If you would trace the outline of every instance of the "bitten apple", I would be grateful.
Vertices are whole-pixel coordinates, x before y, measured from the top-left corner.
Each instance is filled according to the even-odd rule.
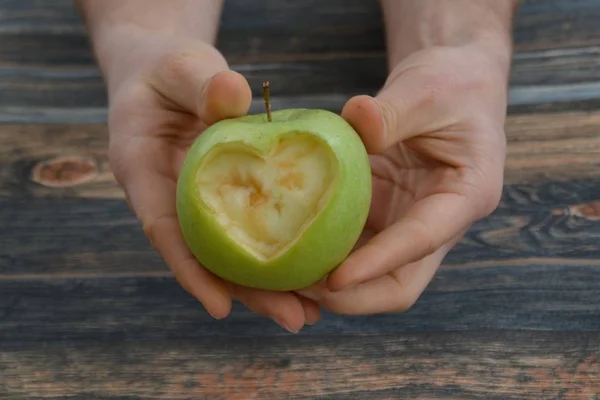
[[[366,221],[370,206],[372,185],[369,159],[361,139],[352,127],[337,114],[324,110],[290,109],[273,112],[269,112],[220,121],[203,132],[192,145],[181,168],[177,190],[177,211],[183,235],[190,250],[203,266],[227,281],[249,287],[281,291],[296,290],[313,284],[329,273],[345,259],[357,241]]]

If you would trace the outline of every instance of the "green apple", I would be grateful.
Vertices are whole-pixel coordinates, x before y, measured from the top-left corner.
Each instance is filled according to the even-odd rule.
[[[328,274],[346,258],[354,246],[364,226],[369,210],[372,190],[370,165],[366,149],[356,131],[339,115],[325,110],[290,109],[273,112],[224,120],[212,125],[196,139],[185,158],[179,177],[177,191],[177,211],[183,235],[190,250],[203,266],[224,280],[248,287],[282,291],[296,290],[313,284]]]

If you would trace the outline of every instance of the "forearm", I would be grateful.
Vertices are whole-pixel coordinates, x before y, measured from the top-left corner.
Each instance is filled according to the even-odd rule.
[[[143,65],[175,45],[190,40],[198,40],[213,45],[216,39],[222,0],[75,0],[86,23],[98,64],[108,82],[110,88],[113,82],[120,81],[133,69]]]
[[[395,66],[404,58],[414,52],[428,47],[441,46],[460,46],[475,42],[481,42],[483,47],[500,58],[506,57],[509,62],[512,45],[512,20],[519,2],[516,0],[381,0],[385,16],[386,34],[390,66]]]

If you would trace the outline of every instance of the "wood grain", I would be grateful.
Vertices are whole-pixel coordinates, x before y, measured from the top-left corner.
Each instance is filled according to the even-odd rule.
[[[123,197],[122,190],[118,187],[109,167],[107,151],[108,141],[106,125],[32,125],[18,124],[0,126],[0,141],[5,145],[0,148],[0,195],[30,196],[35,193],[39,196],[54,196],[59,197],[79,195],[86,193],[85,197]],[[71,187],[57,188],[44,186],[32,180],[32,174],[37,164],[59,157],[73,157],[73,156],[93,159],[97,167],[97,173],[91,181]]]
[[[271,81],[274,96],[279,97],[316,95],[323,94],[348,96],[363,93],[375,93],[383,84],[387,75],[385,54],[338,55],[329,53],[326,57],[309,60],[295,60],[253,63],[232,63],[231,68],[241,73],[247,78],[255,96],[261,97],[261,83],[267,80]],[[21,66],[4,66],[0,65],[0,106],[23,107],[76,107],[105,107],[106,95],[102,78],[94,65],[72,67],[48,65],[27,67]],[[542,87],[597,82],[600,78],[600,47],[581,48],[518,53],[514,57],[510,83],[520,91],[527,90],[531,97],[537,94],[529,86]],[[552,93],[539,93],[527,102],[553,102]],[[525,96],[511,98],[511,103],[520,104]],[[600,87],[590,94],[599,99]]]
[[[97,276],[132,276],[167,272],[163,264],[150,248],[135,218],[122,200],[85,200],[74,198],[38,198],[28,199],[16,197],[11,199],[0,199],[0,220],[4,223],[0,234],[0,279],[12,276],[17,279],[34,275],[53,275],[57,278]],[[505,189],[502,201],[495,213],[472,226],[466,237],[445,260],[451,264],[498,262],[506,262],[509,267],[511,259],[516,259],[515,263],[527,263],[528,258],[551,258],[578,260],[598,260],[597,244],[600,237],[600,179],[559,183],[509,185]]]
[[[8,274],[23,278],[33,274],[51,275],[57,278],[65,277],[108,276],[133,276],[140,274],[167,273],[164,265],[149,245],[136,218],[122,201],[81,201],[65,198],[31,200],[0,200],[0,220],[3,224],[3,228],[0,232],[0,277],[4,277]]]
[[[261,0],[248,4],[241,0],[226,1],[218,44],[234,69],[243,73],[248,79],[256,96],[260,96],[261,82],[268,78],[273,84],[274,94],[285,103],[287,98],[300,95],[312,96],[309,105],[340,111],[344,98],[357,93],[375,93],[386,78],[385,51],[380,11],[377,2],[331,0],[324,4],[311,0],[291,4],[275,0]],[[59,0],[51,2],[7,0],[0,5],[0,108],[0,122],[20,122],[24,120],[44,122],[78,122],[90,123],[106,117],[103,110],[107,103],[103,83],[97,70],[83,26],[70,0]],[[600,4],[593,0],[530,0],[523,2],[515,22],[515,53],[511,85],[516,89],[511,97],[511,112],[526,112],[532,109],[551,108],[570,109],[597,107],[600,100],[600,87],[585,85],[598,80],[600,34],[594,26],[600,15]],[[61,113],[63,107],[71,107],[79,112]],[[332,96],[341,96],[332,103],[328,98]]]
[[[468,337],[455,333],[434,333],[423,335],[400,335],[323,337],[318,343],[310,337],[280,338],[224,339],[218,337],[157,343],[152,341],[118,342],[103,342],[50,346],[41,351],[34,348],[16,348],[0,353],[0,364],[17,366],[0,375],[0,388],[12,399],[27,399],[41,397],[64,398],[71,396],[99,399],[136,399],[145,398],[250,400],[255,399],[421,399],[444,398],[479,399],[597,399],[600,392],[600,338],[598,334],[530,333],[516,333],[508,331],[494,334],[474,333]]]
[[[236,301],[231,316],[221,321],[213,320],[197,301],[182,290],[178,283],[170,276],[63,277],[59,274],[26,278],[19,276],[0,279],[0,350],[18,346],[32,346],[41,342],[51,344],[104,341],[177,340],[204,340],[208,337],[254,337],[290,335],[270,320],[252,313]],[[600,305],[597,301],[600,291],[597,283],[600,276],[598,261],[590,262],[528,259],[496,264],[490,262],[483,268],[443,268],[413,307],[405,313],[354,317],[325,313],[321,321],[313,326],[306,326],[299,334],[318,338],[324,335],[347,335],[352,336],[434,332],[462,332],[466,337],[477,331],[494,332],[508,330],[548,332],[600,332]]]
[[[224,54],[234,62],[263,62],[282,61],[281,57],[315,54],[380,52],[384,50],[383,32],[380,9],[377,2],[357,0],[330,0],[326,2],[311,0],[290,3],[278,0],[259,0],[249,3],[244,0],[226,0],[218,43]],[[92,63],[92,58],[83,27],[71,0],[59,0],[48,2],[37,0],[4,0],[1,5],[0,33],[3,45],[0,51],[0,58],[6,63],[18,63],[22,65]],[[597,29],[597,20],[600,15],[600,7],[595,0],[524,0],[516,18],[514,33],[517,50],[527,51],[600,45],[600,34]]]
[[[194,298],[185,293],[145,238],[137,220],[126,205],[107,164],[106,93],[83,27],[70,0],[0,0],[0,307],[0,398],[5,399],[276,399],[517,399],[600,400],[600,168],[600,0],[525,0],[517,17],[507,125],[508,153],[502,202],[491,216],[475,224],[452,251],[415,306],[403,314],[348,317],[324,313],[322,321],[294,336],[235,302],[232,315],[221,322],[211,318]],[[234,67],[248,78],[258,97],[262,80],[272,81],[273,108],[316,107],[338,111],[351,94],[376,92],[385,78],[385,52],[380,12],[376,1],[342,0],[289,2],[278,0],[226,0],[218,45]],[[250,112],[262,111],[263,103],[257,97]]]
[[[49,125],[14,124],[0,126],[0,143],[5,144],[0,149],[0,196],[47,197],[122,198],[122,190],[116,183],[108,165],[107,147],[108,143],[106,126],[97,124],[75,125],[55,124]],[[506,126],[506,130],[509,143],[505,174],[505,184],[515,184],[533,182],[565,181],[569,179],[592,179],[600,177],[600,173],[597,167],[600,156],[600,112],[572,112],[514,115],[509,116]],[[32,171],[38,163],[64,156],[75,156],[92,159],[99,170],[90,182],[63,188],[47,187],[34,182],[31,178]]]
[[[278,332],[277,328],[238,307],[232,318],[223,322],[215,322],[203,312],[199,304],[182,290],[147,244],[136,221],[121,201],[69,199],[22,199],[0,200],[0,220],[4,223],[0,241],[0,346],[44,341],[119,340],[194,338],[205,335],[259,336]],[[327,317],[326,322],[309,329],[311,334],[349,334],[500,329],[571,331],[600,331],[600,304],[596,300],[600,294],[600,260],[596,249],[600,234],[600,213],[569,211],[583,209],[582,204],[594,204],[600,197],[600,186],[597,180],[580,183],[511,186],[497,213],[475,225],[460,244],[451,252],[444,266],[415,306],[404,315],[357,318]]]

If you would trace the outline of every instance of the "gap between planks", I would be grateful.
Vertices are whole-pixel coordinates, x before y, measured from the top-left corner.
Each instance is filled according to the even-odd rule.
[[[539,266],[582,267],[600,267],[600,259],[585,259],[538,257],[518,257],[502,260],[487,260],[470,262],[450,263],[445,263],[440,266],[439,271],[452,271],[488,268],[514,268],[520,266],[524,268],[529,268]],[[0,274],[0,281],[54,281],[87,279],[85,280],[98,279],[106,280],[113,279],[146,278],[174,278],[174,275],[168,270],[162,271],[149,270],[145,271],[135,271],[120,273],[111,272],[105,273],[98,272],[80,273],[40,273],[18,274]]]

